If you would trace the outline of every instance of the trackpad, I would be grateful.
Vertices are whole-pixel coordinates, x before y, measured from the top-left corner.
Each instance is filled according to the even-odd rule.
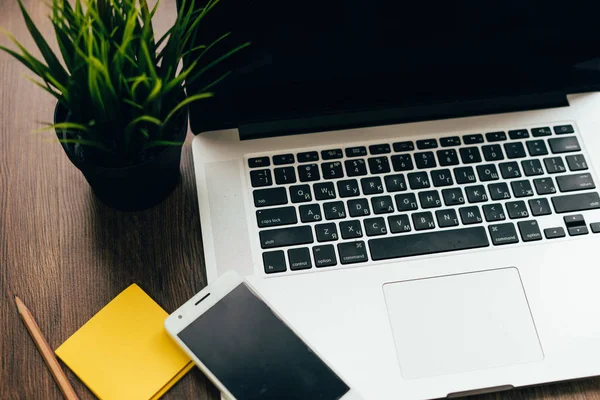
[[[451,374],[542,360],[544,356],[517,268],[504,268],[493,270],[406,281],[386,283],[383,287],[402,375],[406,379],[420,378]]]

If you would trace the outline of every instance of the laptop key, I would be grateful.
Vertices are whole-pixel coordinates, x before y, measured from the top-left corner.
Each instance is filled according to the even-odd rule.
[[[505,223],[493,225],[489,225],[488,228],[492,239],[492,243],[496,246],[510,244],[519,242],[519,240],[513,223],[507,222],[509,223]]]
[[[488,189],[492,200],[500,200],[507,199],[511,198],[510,190],[509,189],[507,183],[502,182],[500,183],[488,184]]]
[[[392,198],[389,196],[379,196],[371,198],[372,205],[372,209],[375,214],[381,214],[390,213],[394,212],[394,208]]]
[[[551,199],[556,213],[562,213],[588,210],[600,208],[600,195],[596,192],[592,192],[590,193],[585,193],[566,195],[552,197]]]
[[[486,140],[489,142],[494,142],[503,141],[507,140],[506,133],[502,131],[498,131],[500,132],[490,132],[486,133]]]
[[[343,158],[343,153],[341,149],[331,149],[329,150],[325,150],[321,151],[321,158],[324,160],[329,160]]]
[[[545,158],[544,161],[545,166],[548,173],[552,174],[557,173],[561,173],[566,171],[566,169],[561,157],[551,157],[549,158]]]
[[[369,203],[367,199],[351,199],[353,200],[348,200],[347,205],[349,213],[351,217],[359,217],[369,215],[371,214]]]
[[[312,201],[312,197],[311,193],[310,186],[306,184],[301,185],[289,186],[290,195],[292,203],[299,203]]]
[[[250,171],[251,183],[252,187],[260,187],[271,186],[273,183],[270,169],[264,169],[262,170],[254,170]]]
[[[286,207],[256,210],[256,214],[257,222],[259,228],[272,227],[293,224],[297,223],[297,217],[295,208],[291,206]]]
[[[344,239],[353,239],[362,237],[363,235],[361,224],[359,220],[352,220],[348,221],[342,221],[339,225],[341,237]]]
[[[547,148],[544,140],[532,140],[526,142],[527,148],[530,156],[534,157],[539,156],[546,155],[548,154],[548,150]]]
[[[567,192],[583,190],[596,188],[590,173],[581,173],[572,175],[560,176],[556,177],[557,184],[561,192]]]
[[[529,133],[527,129],[520,129],[516,130],[512,130],[508,132],[510,139],[516,140],[517,139],[524,139],[529,137]]]
[[[483,211],[487,222],[494,222],[503,220],[507,219],[505,214],[501,203],[493,203],[495,204],[490,204],[482,206]]]
[[[393,143],[393,148],[395,152],[403,152],[412,151],[415,149],[412,141],[402,141],[404,142],[399,142]]]
[[[499,176],[495,165],[493,164],[488,164],[486,165],[480,165],[476,167],[478,173],[479,179],[481,182],[485,182],[499,179]]]
[[[533,176],[545,174],[540,161],[536,159],[533,160],[525,160],[521,162],[522,167],[524,172],[526,176]]]
[[[410,154],[401,154],[399,155],[395,155],[391,157],[393,169],[397,172],[402,171],[406,171],[413,170],[414,168],[413,162]]]
[[[385,155],[381,157],[368,158],[369,169],[372,174],[379,174],[386,173],[390,172],[390,167],[388,159]]]
[[[481,214],[477,206],[471,206],[459,208],[459,211],[462,223],[465,225],[480,223],[482,222]]]
[[[284,252],[281,250],[276,251],[266,252],[262,254],[263,260],[264,269],[266,274],[282,272],[287,271]]]
[[[459,184],[463,184],[476,182],[476,177],[474,171],[472,167],[461,167],[457,168],[454,168],[454,173],[456,181]]]
[[[436,218],[438,222],[438,226],[441,228],[445,228],[449,227],[458,226],[459,224],[457,215],[455,209],[448,209],[446,210],[440,210],[436,211]]]
[[[313,188],[316,200],[326,200],[335,199],[336,195],[335,188],[332,182],[326,182],[322,183],[314,183]]]
[[[442,150],[438,150],[437,152],[437,156],[440,166],[445,166],[458,165],[459,163],[458,155],[455,149],[446,149]]]
[[[432,212],[428,212],[424,212],[414,213],[412,215],[413,224],[416,230],[422,230],[435,229],[435,224]]]
[[[319,161],[319,156],[318,152],[314,151],[309,151],[311,152],[302,152],[297,154],[297,158],[299,163],[303,163],[310,162]]]
[[[452,175],[449,169],[443,169],[441,170],[431,171],[431,176],[433,184],[436,187],[451,186],[453,183]]]
[[[421,206],[424,209],[441,207],[442,203],[439,194],[437,190],[432,190],[426,191],[419,192],[419,198]]]
[[[548,199],[544,198],[537,199],[530,199],[528,202],[533,216],[537,216],[548,215],[552,213],[552,211]]]
[[[259,232],[262,249],[266,249],[296,245],[309,244],[313,242],[313,238],[312,231],[310,226],[305,225],[301,226],[286,228],[280,228],[268,230],[263,230]]]
[[[335,223],[326,223],[322,224],[315,225],[315,230],[318,243],[319,242],[323,242],[334,241],[338,239],[337,227]]]
[[[426,172],[417,172],[408,174],[408,179],[410,187],[413,190],[428,188],[430,187],[430,183]]]
[[[346,148],[345,151],[346,157],[354,157],[365,156],[367,155],[367,151],[365,146],[357,146],[359,147],[354,147]]]
[[[299,207],[300,218],[303,223],[315,222],[321,221],[323,218],[319,204],[310,204],[308,205],[303,205]]]
[[[357,179],[351,179],[349,180],[337,181],[337,185],[339,196],[343,198],[359,196],[360,192]]]
[[[535,179],[533,180],[536,191],[538,195],[541,195],[552,194],[556,193],[556,189],[554,185],[554,183],[551,177],[546,177],[548,178],[541,178]]]
[[[406,194],[399,194],[395,195],[395,201],[398,211],[409,211],[418,209],[415,193],[408,193]]]
[[[527,209],[526,205],[524,201],[514,201],[505,203],[506,208],[510,219],[514,219],[525,218],[529,217],[529,213]]]
[[[590,224],[591,231],[594,233],[600,233],[600,222],[595,222]]]
[[[275,180],[277,184],[287,184],[296,183],[296,177],[294,167],[282,167],[280,168],[275,168],[274,170]]]
[[[576,236],[585,235],[589,233],[587,226],[583,225],[584,226],[580,226],[568,227],[567,230],[570,236]]]
[[[389,144],[378,144],[374,145],[369,145],[369,150],[370,154],[374,155],[385,154],[392,152],[391,151]]]
[[[383,193],[383,187],[382,182],[380,177],[369,177],[361,179],[361,186],[364,194],[367,195]]]
[[[307,248],[297,248],[288,250],[288,255],[290,270],[299,270],[308,269],[312,268],[312,264],[309,249]]]
[[[488,200],[484,185],[477,185],[473,186],[465,187],[465,192],[469,203],[475,203],[484,202]]]
[[[265,156],[265,157],[248,158],[248,164],[249,168],[255,168],[266,167],[270,166],[270,158]]]
[[[588,166],[584,156],[580,154],[578,155],[574,155],[566,156],[567,165],[568,165],[570,171],[574,171],[587,170]]]
[[[256,207],[263,207],[279,205],[286,204],[288,201],[286,192],[285,188],[281,187],[265,189],[258,189],[253,191],[253,195],[254,203]]]
[[[395,234],[398,233],[402,233],[411,231],[411,227],[408,215],[404,214],[400,215],[388,216],[388,223],[390,227],[391,232]]]
[[[314,246],[312,250],[315,263],[315,265],[317,268],[333,266],[337,265],[337,258],[336,260],[335,250],[333,245],[322,245],[318,246]]]
[[[372,260],[382,260],[415,256],[454,251],[486,247],[490,246],[484,227],[472,227],[415,234],[394,236],[382,238],[369,239],[369,246]]]
[[[368,257],[364,241],[357,241],[353,242],[337,243],[338,250],[340,261],[343,265],[364,262],[368,261]]]
[[[323,203],[323,206],[325,217],[328,220],[341,219],[346,218],[346,213],[343,201],[336,201],[332,202]]]
[[[273,156],[273,164],[275,165],[279,165],[292,164],[295,162],[295,158],[293,154],[290,153],[288,154],[277,155]]]
[[[347,160],[344,162],[347,176],[350,177],[358,176],[367,175],[367,171],[366,164],[364,159],[356,159],[352,160]]]
[[[514,159],[526,157],[526,154],[525,149],[522,142],[510,142],[504,144],[504,148],[506,155],[508,159]]]
[[[572,125],[561,125],[559,126],[554,126],[554,132],[558,135],[574,133],[574,130]]]
[[[569,152],[580,151],[581,149],[576,136],[568,136],[564,137],[548,139],[548,143],[553,154],[559,154]]]
[[[334,179],[343,178],[344,174],[342,164],[339,160],[334,162],[325,162],[321,164],[322,175],[324,179]]]
[[[533,138],[534,137],[539,137],[546,136],[550,136],[552,133],[549,127],[542,127],[538,128],[534,128],[531,130]]]
[[[320,180],[320,175],[318,165],[314,163],[308,164],[296,167],[298,168],[299,181],[304,182],[316,181]]]
[[[476,144],[483,143],[484,141],[483,135],[479,134],[473,134],[469,135],[465,135],[463,136],[463,140],[464,144]]]
[[[486,161],[495,161],[502,160],[504,159],[504,155],[501,147],[498,143],[493,145],[486,145],[482,146],[482,150],[484,157]]]
[[[397,174],[395,175],[389,175],[385,176],[384,180],[385,182],[387,192],[394,192],[403,191],[407,190],[406,182],[404,176],[401,174]]]
[[[536,241],[542,239],[542,235],[538,223],[534,219],[529,221],[521,221],[517,224],[521,235],[521,239],[525,242]]]
[[[456,136],[452,136],[454,137],[445,137],[440,139],[440,145],[443,147],[448,147],[461,145],[461,142],[460,137]]]
[[[419,149],[430,149],[437,148],[438,146],[437,141],[434,139],[428,139],[424,140],[417,140],[416,142],[418,150]]]
[[[416,165],[418,169],[423,169],[436,167],[437,165],[435,160],[434,153],[430,151],[426,152],[416,153],[414,155]]]
[[[566,236],[564,229],[561,227],[552,227],[554,228],[550,228],[544,229],[544,234],[547,239],[561,238]]]
[[[522,176],[517,162],[511,161],[512,162],[508,162],[500,163],[499,166],[501,173],[502,177],[505,179],[511,179],[518,178]]]
[[[514,197],[518,198],[532,196],[534,195],[534,192],[530,182],[527,180],[522,180],[518,181],[512,181],[511,184],[512,189],[514,196]]]
[[[464,204],[465,200],[463,196],[462,190],[459,188],[452,188],[448,189],[442,189],[442,196],[444,200],[444,204],[447,206],[451,206]]]
[[[364,220],[364,224],[366,233],[368,237],[374,236],[378,236],[387,234],[387,229],[385,221],[381,216],[377,218],[369,218]]]
[[[464,164],[478,163],[482,161],[481,156],[481,155],[478,148],[476,147],[464,147],[459,149],[460,155],[461,155],[461,159]]]

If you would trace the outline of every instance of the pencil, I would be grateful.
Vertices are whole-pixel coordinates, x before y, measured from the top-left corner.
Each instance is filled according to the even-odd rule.
[[[23,303],[16,295],[15,299],[18,311],[25,325],[52,374],[64,397],[68,400],[79,400],[76,394],[59,364],[53,352],[28,308]]]

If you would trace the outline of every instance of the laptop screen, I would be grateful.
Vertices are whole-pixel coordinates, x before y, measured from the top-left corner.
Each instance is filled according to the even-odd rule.
[[[204,20],[196,44],[208,44],[228,31],[232,33],[212,48],[204,60],[214,59],[235,46],[248,41],[252,44],[210,70],[195,87],[196,92],[225,73],[230,74],[212,89],[217,96],[209,101],[196,103],[191,112],[192,131],[197,132],[238,126],[243,123],[368,110],[452,102],[475,98],[486,99],[498,96],[555,92],[564,93],[597,89],[600,81],[598,63],[594,61],[600,54],[600,30],[592,1],[586,5],[544,0],[505,0],[494,2],[469,0],[443,1],[329,0],[321,2],[291,2],[268,0],[222,0]]]

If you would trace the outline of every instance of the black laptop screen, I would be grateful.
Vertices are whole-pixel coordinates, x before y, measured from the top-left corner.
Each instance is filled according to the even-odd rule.
[[[244,122],[297,117],[337,111],[357,111],[382,107],[397,107],[441,101],[458,101],[466,98],[495,96],[506,94],[588,89],[599,82],[595,69],[573,70],[574,66],[596,58],[600,51],[600,32],[595,2],[577,2],[529,0],[476,1],[472,0],[442,1],[336,0],[293,2],[269,0],[222,0],[206,18],[197,44],[207,43],[227,32],[233,33],[211,50],[210,57],[216,57],[237,44],[250,41],[252,45],[209,72],[198,88],[230,70],[231,75],[214,88],[217,96],[209,102],[200,102],[192,112],[192,127],[195,132],[237,125]]]

